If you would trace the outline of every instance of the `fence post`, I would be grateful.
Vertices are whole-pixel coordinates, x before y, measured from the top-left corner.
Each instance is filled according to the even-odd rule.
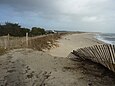
[[[26,33],[26,46],[28,49],[28,33]]]
[[[8,33],[7,38],[7,44],[9,50],[10,48],[10,35]]]
[[[7,49],[7,42],[5,37],[4,40],[4,49]]]

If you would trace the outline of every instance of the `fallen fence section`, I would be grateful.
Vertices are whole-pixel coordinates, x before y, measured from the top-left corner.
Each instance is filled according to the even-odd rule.
[[[100,45],[96,45],[89,47],[82,48],[75,50],[73,50],[73,52],[69,55],[69,59],[70,58],[72,57],[70,56],[71,54],[73,59],[74,58],[78,58],[78,57],[82,59],[88,59],[94,62],[95,62],[99,63],[108,68],[108,69],[113,71],[114,73],[115,71],[115,45],[107,44],[102,44]],[[72,55],[73,53],[75,56]]]

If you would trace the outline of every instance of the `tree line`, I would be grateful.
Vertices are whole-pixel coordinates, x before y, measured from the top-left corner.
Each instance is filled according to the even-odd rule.
[[[29,28],[22,28],[19,24],[15,23],[11,23],[7,22],[4,24],[0,25],[0,36],[4,36],[10,34],[8,35],[14,36],[18,36],[22,37],[25,36],[26,33],[29,33],[29,36],[34,36],[48,34],[53,33],[53,31],[49,31],[51,32],[45,30],[44,28],[36,27],[32,27],[31,31]]]

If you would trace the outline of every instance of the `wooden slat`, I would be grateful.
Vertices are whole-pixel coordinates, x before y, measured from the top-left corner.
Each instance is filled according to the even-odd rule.
[[[108,53],[107,46],[108,45],[103,45],[104,54],[104,58],[105,64],[107,68],[111,69],[108,63],[109,62],[108,59],[107,51]]]
[[[101,48],[103,48],[102,44],[101,46],[97,46],[100,52],[99,54],[101,54],[101,58],[100,56],[101,60],[101,65],[102,63],[105,67],[106,63],[105,60],[106,62],[105,58],[104,49]],[[106,65],[106,67],[107,67],[107,66]]]

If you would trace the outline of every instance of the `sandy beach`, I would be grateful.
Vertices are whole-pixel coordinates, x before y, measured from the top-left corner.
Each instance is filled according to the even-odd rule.
[[[79,48],[100,44],[104,43],[94,38],[95,33],[82,33],[80,34],[71,34],[63,36],[62,39],[56,41],[59,46],[51,49],[51,50],[43,52],[30,49],[16,49],[12,50],[5,54],[1,56],[0,57],[0,86],[115,86],[115,77],[114,73],[110,71],[106,68],[102,66],[99,64],[86,60],[87,61],[77,60],[72,60],[68,58],[67,58],[70,53],[71,52]]]
[[[57,42],[59,45],[59,47],[55,48],[52,49],[47,52],[53,56],[63,57],[67,57],[70,52],[79,48],[88,47],[89,46],[96,45],[104,43],[96,39],[95,38],[94,36],[96,35],[93,35],[97,33],[83,33],[81,34],[72,34],[61,37],[63,38],[57,41],[59,42]]]

